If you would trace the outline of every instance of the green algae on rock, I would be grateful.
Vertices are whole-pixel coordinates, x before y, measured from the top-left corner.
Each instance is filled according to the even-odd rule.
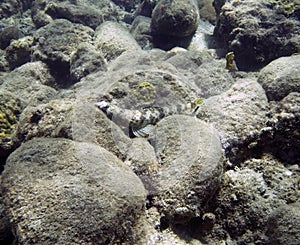
[[[0,157],[5,157],[12,151],[15,144],[15,140],[14,138],[16,131],[19,115],[21,113],[22,109],[21,101],[14,95],[4,90],[0,90]]]

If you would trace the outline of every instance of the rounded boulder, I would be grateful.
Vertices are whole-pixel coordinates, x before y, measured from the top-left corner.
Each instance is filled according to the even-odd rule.
[[[143,185],[137,176],[115,156],[104,149],[95,144],[74,142],[66,139],[42,138],[36,138],[25,143],[13,153],[9,157],[3,173],[2,183],[3,201],[16,234],[16,243],[21,244],[116,244],[124,242],[129,244],[133,243],[128,237],[132,228],[143,210],[146,193]]]

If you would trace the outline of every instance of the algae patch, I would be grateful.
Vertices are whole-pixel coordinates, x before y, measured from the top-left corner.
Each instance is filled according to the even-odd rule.
[[[4,157],[8,155],[12,149],[15,143],[14,136],[16,132],[17,125],[19,116],[22,110],[21,101],[18,99],[12,94],[6,91],[2,90],[0,90],[0,157]]]

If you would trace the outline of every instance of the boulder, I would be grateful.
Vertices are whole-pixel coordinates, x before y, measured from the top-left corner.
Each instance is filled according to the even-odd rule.
[[[287,245],[292,245],[300,243],[300,215],[299,211],[300,207],[300,202],[288,205],[283,205],[278,208],[272,212],[268,221],[266,234],[268,235],[270,244]]]
[[[74,53],[72,53],[70,60],[70,74],[71,78],[74,82],[78,82],[82,78],[86,76],[91,73],[101,70],[102,71],[106,71],[107,67],[106,62],[101,52],[96,51],[95,47],[91,44],[87,44],[83,43],[78,46],[78,47]]]
[[[46,103],[57,94],[56,90],[48,85],[52,84],[54,80],[50,73],[48,67],[44,63],[40,62],[29,62],[15,69],[15,70],[0,78],[3,82],[2,83],[1,88],[9,91],[17,95],[19,99],[23,102],[25,106],[30,105],[37,105],[41,103]]]
[[[12,41],[10,45],[6,48],[5,52],[5,56],[8,62],[10,70],[12,70],[30,61],[31,49],[33,45],[34,41],[33,37],[29,36],[16,40]]]
[[[2,27],[0,33],[0,48],[3,49],[4,49],[9,46],[9,45],[12,40],[16,40],[22,37],[23,35],[21,31],[18,27],[14,26],[4,26],[6,27]]]
[[[256,1],[249,0],[241,1],[234,0],[224,1],[215,1],[216,12],[220,14],[218,14],[215,32],[216,37],[224,43],[225,48],[235,53],[235,58],[238,68],[242,70],[252,70],[260,68],[267,64],[271,61],[283,56],[287,56],[300,51],[300,17],[299,13],[300,7],[299,2],[290,0],[286,1],[275,0],[271,1],[260,0]]]
[[[154,133],[149,139],[154,148],[159,161],[160,168],[158,173],[153,178],[153,188],[149,193],[154,196],[154,204],[161,212],[163,221],[169,224],[187,224],[191,219],[199,216],[208,200],[212,197],[219,186],[223,168],[223,153],[217,132],[212,126],[194,117],[182,115],[174,115],[165,118],[158,123]]]
[[[266,127],[261,130],[261,134],[258,146],[261,149],[271,152],[276,156],[283,161],[294,164],[298,163],[300,159],[300,134],[299,130],[300,120],[300,93],[293,92],[277,103],[270,103],[271,108],[268,119],[266,123]]]
[[[252,158],[242,163],[240,167],[225,172],[221,188],[212,203],[216,205],[214,212],[216,216],[216,230],[211,232],[211,234],[222,234],[226,233],[239,244],[253,244],[261,242],[265,244],[280,244],[276,242],[266,243],[265,230],[266,226],[271,227],[275,227],[269,223],[270,216],[275,210],[286,203],[293,203],[299,201],[300,193],[296,186],[298,181],[297,170],[293,172],[285,167],[282,162],[278,161],[275,157],[269,154],[265,154],[260,157]],[[218,227],[222,227],[221,231]]]
[[[116,58],[126,51],[139,51],[141,48],[135,40],[127,29],[118,23],[109,21],[105,22],[96,29],[95,36],[95,41],[94,41],[96,48],[101,51],[106,59],[110,61]]]
[[[197,113],[197,117],[201,119],[212,123],[217,130],[219,131],[223,147],[230,158],[233,161],[240,157],[245,157],[247,154],[249,144],[257,139],[261,130],[265,125],[267,118],[266,116],[268,107],[268,102],[264,91],[260,85],[255,79],[241,79],[234,83],[230,89],[218,95],[207,98],[201,105]]]
[[[158,162],[153,148],[145,138],[132,138],[132,143],[128,150],[127,155],[126,162],[129,167],[143,180],[143,175],[145,179],[147,175],[148,176],[157,172],[159,168]]]
[[[168,62],[164,61],[171,56],[160,50],[152,50],[150,51],[128,52],[124,53],[112,62],[108,64],[108,70],[105,74],[101,71],[92,74],[82,79],[82,81],[75,86],[76,93],[79,97],[92,95],[99,101],[104,100],[109,102],[114,105],[124,109],[133,110],[138,110],[148,106],[156,106],[171,109],[176,109],[176,106],[185,106],[196,98],[196,91],[197,87],[191,83],[181,72]],[[128,132],[128,127],[123,130]],[[112,120],[117,119],[113,117]]]
[[[65,139],[37,138],[25,143],[9,157],[2,175],[2,183],[3,201],[14,229],[16,243],[71,244],[105,244],[134,243],[130,238],[130,233],[138,218],[143,212],[146,192],[139,178],[115,156],[97,145],[89,143],[80,143]]]
[[[300,92],[300,54],[287,57],[282,57],[277,59],[273,61],[265,67],[260,71],[258,81],[262,86],[265,89],[268,99],[277,101],[282,99],[286,96],[291,92]]]
[[[198,0],[199,9],[199,13],[202,20],[206,20],[214,24],[216,20],[216,13],[213,4],[214,0]]]
[[[152,34],[157,36],[162,35],[176,37],[186,37],[192,35],[196,30],[198,26],[199,20],[199,13],[197,3],[193,0],[173,0],[175,1],[167,0],[160,0],[157,4],[153,11],[152,16],[151,26]]]
[[[200,67],[196,70],[194,78],[192,80],[199,89],[198,96],[205,98],[208,98],[212,96],[218,95],[225,92],[230,89],[230,88],[235,82],[235,80],[230,72],[226,69],[226,65],[224,60],[218,60],[212,59],[202,63]],[[206,52],[201,52],[204,53]]]
[[[82,142],[86,142],[98,144],[122,159],[125,159],[128,148],[131,144],[131,142],[129,138],[125,136],[121,129],[108,119],[104,113],[95,107],[88,99],[78,98],[78,100],[71,99],[57,100],[52,100],[51,102],[34,107],[27,107],[20,117],[20,121],[18,129],[18,138],[20,142],[24,142],[36,137],[59,137],[71,139]]]
[[[132,24],[131,30],[131,33],[143,50],[150,50],[152,47],[152,40],[150,24],[151,24],[151,18],[143,16],[137,16],[134,20]]]
[[[74,23],[78,23],[92,28],[94,29],[102,23],[109,20],[114,21],[118,21],[120,18],[119,14],[116,9],[112,6],[108,0],[104,0],[97,4],[95,1],[73,1],[73,3],[66,1],[60,2],[62,1],[49,1],[47,5],[44,8],[45,13],[52,17],[54,19],[66,19]]]
[[[5,1],[1,1],[0,6],[0,19],[10,17],[12,15],[16,14],[20,14],[22,11],[22,7],[20,3],[20,1],[16,0],[3,0]]]
[[[51,67],[53,74],[61,79],[57,79],[60,83],[64,83],[66,79],[62,79],[62,78],[69,75],[70,64],[71,55],[77,48],[79,44],[84,43],[91,43],[94,32],[91,28],[78,24],[71,23],[70,21],[62,19],[58,19],[53,21],[47,25],[37,30],[34,37],[37,42],[35,47],[33,47],[33,59],[42,61],[46,63]]]
[[[39,28],[45,26],[51,22],[53,20],[51,16],[45,13],[45,7],[47,6],[48,0],[37,0],[32,3],[31,14],[31,18],[36,28]]]

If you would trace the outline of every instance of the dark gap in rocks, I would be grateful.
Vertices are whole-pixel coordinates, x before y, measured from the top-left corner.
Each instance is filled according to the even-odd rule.
[[[50,74],[53,76],[55,81],[51,84],[47,84],[56,89],[64,89],[69,87],[74,84],[70,76],[70,66],[68,63],[64,62],[50,62],[46,64],[48,65],[50,70]]]
[[[153,35],[153,44],[154,48],[158,48],[162,49],[166,51],[170,50],[175,47],[179,47],[186,48],[188,47],[193,37],[193,34],[192,36],[184,37],[176,37],[160,35]]]

